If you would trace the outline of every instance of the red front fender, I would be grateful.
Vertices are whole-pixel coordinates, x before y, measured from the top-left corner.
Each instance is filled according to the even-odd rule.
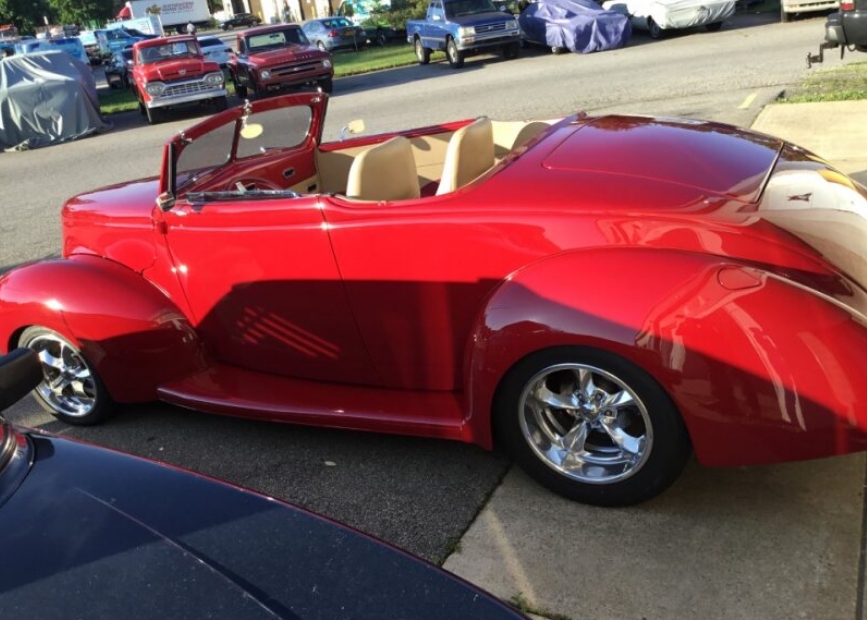
[[[867,386],[860,376],[867,365],[867,330],[861,317],[822,294],[772,274],[711,256],[661,250],[616,248],[569,253],[541,261],[513,275],[492,296],[473,333],[466,359],[470,434],[483,445],[491,440],[489,413],[499,381],[512,366],[531,353],[554,346],[591,346],[618,354],[641,367],[667,391],[683,416],[699,460],[708,465],[735,465],[777,462],[867,450]]]
[[[0,347],[9,350],[15,347],[23,330],[30,326],[42,326],[57,331],[78,346],[99,374],[114,399],[119,402],[141,402],[156,399],[156,389],[161,383],[197,372],[206,366],[198,336],[186,318],[169,298],[138,274],[114,262],[91,256],[75,256],[69,259],[39,262],[16,269],[0,278]]]

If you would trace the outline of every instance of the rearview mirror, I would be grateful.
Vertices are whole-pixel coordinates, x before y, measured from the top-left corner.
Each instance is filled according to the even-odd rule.
[[[342,128],[340,135],[340,140],[342,141],[346,139],[349,135],[354,135],[359,134],[365,131],[365,124],[363,120],[359,119],[350,122]]]

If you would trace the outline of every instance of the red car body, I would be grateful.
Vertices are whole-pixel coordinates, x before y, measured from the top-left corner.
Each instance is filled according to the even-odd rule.
[[[129,403],[156,399],[204,411],[263,419],[459,440],[492,448],[496,422],[492,410],[509,372],[540,351],[585,347],[615,355],[648,374],[677,408],[700,463],[718,466],[761,464],[867,450],[867,385],[860,378],[867,361],[865,259],[844,238],[863,222],[866,191],[819,158],[776,138],[714,123],[617,116],[565,118],[508,152],[484,175],[452,193],[395,201],[357,201],[328,189],[324,163],[386,141],[395,134],[320,143],[327,96],[309,93],[266,100],[222,113],[181,134],[166,146],[161,177],[117,185],[73,198],[63,208],[64,258],[24,266],[0,277],[0,347],[13,349],[28,326],[40,325],[64,335],[90,361],[115,401]],[[309,109],[310,127],[297,143],[244,158],[238,152],[223,166],[186,172],[177,168],[186,148],[226,127],[242,128],[257,116],[287,111]],[[468,125],[463,122],[402,132],[410,140],[430,140]],[[289,170],[298,195],[282,194]]]
[[[238,95],[243,98],[250,92],[257,94],[310,84],[319,85],[326,93],[332,91],[333,68],[330,53],[318,49],[309,42],[302,29],[296,24],[280,24],[249,29],[237,35],[236,48],[238,52],[230,61],[228,65]]]
[[[165,107],[211,101],[219,112],[227,107],[224,79],[219,64],[205,60],[195,36],[174,36],[140,41],[133,45],[133,66],[131,72],[131,85],[139,102],[140,108],[151,123],[161,120],[161,112]]]

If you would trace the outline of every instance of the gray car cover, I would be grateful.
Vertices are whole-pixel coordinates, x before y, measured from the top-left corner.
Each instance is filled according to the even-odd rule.
[[[101,118],[95,83],[90,68],[62,51],[52,51],[10,57],[0,60],[0,148],[7,150],[23,150],[41,147],[82,137],[112,128]]]
[[[631,25],[628,17],[613,11],[603,10],[597,3],[590,0],[541,0],[531,3],[519,16],[519,23],[524,37],[533,42],[560,49],[567,49],[573,52],[584,53],[613,49],[625,46],[631,34]]]

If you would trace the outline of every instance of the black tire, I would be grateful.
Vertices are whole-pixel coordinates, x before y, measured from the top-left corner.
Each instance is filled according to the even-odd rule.
[[[248,95],[247,87],[238,83],[238,82],[233,75],[232,79],[236,95],[242,99],[246,99]]]
[[[446,55],[450,65],[456,69],[463,67],[465,58],[463,51],[459,50],[454,39],[450,37],[447,41],[446,48]]]
[[[107,86],[111,89],[114,89],[119,88],[120,85],[117,82],[110,80],[108,76],[106,74],[106,78],[105,76]]]
[[[149,108],[145,107],[146,117],[147,115],[147,120],[150,125],[154,125],[163,122],[164,118],[164,111],[159,108]]]
[[[664,38],[664,31],[652,18],[648,18],[647,23],[650,36],[654,39],[658,40]]]
[[[508,60],[515,59],[519,56],[520,50],[520,46],[518,42],[515,42],[504,44],[502,50],[504,58]]]
[[[138,107],[139,111],[142,116],[146,116],[147,112],[146,113],[146,108],[143,103],[139,100]]]
[[[114,413],[116,406],[106,387],[92,365],[68,339],[53,330],[38,326],[26,328],[19,339],[18,346],[29,348],[40,354],[45,379],[33,392],[38,403],[56,418],[70,425],[87,426],[100,423]],[[79,373],[87,372],[87,379],[73,382],[79,384],[79,389],[66,384],[59,393],[47,385],[50,378],[56,381],[61,372],[55,364],[46,364],[45,357],[50,356],[56,361],[66,365],[67,372],[77,369]],[[76,411],[70,403],[76,402],[77,396],[81,396],[82,409]]]
[[[708,24],[705,26],[707,31],[712,32],[716,32],[721,30],[723,23],[721,22],[716,22],[714,23]]]
[[[388,43],[388,38],[386,34],[383,30],[377,30],[375,39],[378,45],[382,47],[386,46]]]
[[[225,111],[228,107],[227,96],[216,97],[216,98],[212,99],[212,102],[215,112],[220,112]]]
[[[554,492],[575,501],[602,506],[625,506],[648,500],[669,487],[680,475],[691,453],[691,445],[685,425],[673,402],[659,384],[636,365],[621,357],[598,349],[583,347],[557,347],[530,355],[514,366],[504,377],[496,393],[494,407],[494,431],[498,442],[531,477]],[[585,401],[578,400],[585,394],[576,387],[574,369],[562,369],[560,365],[579,365],[594,368],[592,389],[605,391],[604,385],[609,385],[608,392],[625,391],[609,378],[613,377],[636,398],[623,408],[608,407],[605,411],[595,410],[595,421],[588,421],[579,405],[571,413],[548,406],[543,419],[558,419],[564,426],[577,420],[572,429],[585,424],[587,429],[582,449],[603,455],[618,452],[618,447],[607,434],[598,429],[604,418],[617,428],[624,423],[630,434],[641,435],[640,456],[637,463],[621,466],[629,469],[611,476],[611,482],[598,477],[591,482],[576,479],[582,472],[569,476],[539,454],[545,449],[531,446],[528,436],[544,442],[547,438],[541,433],[526,433],[521,419],[537,420],[529,406],[525,406],[525,394],[544,376],[544,386],[562,395],[564,389],[572,388],[572,402],[599,402],[590,397]],[[608,466],[596,466],[592,462],[585,477],[590,478]],[[626,454],[620,445],[620,455]]]
[[[424,47],[420,37],[416,37],[414,42],[415,52],[419,65],[428,65],[430,61],[431,49]]]
[[[318,86],[326,93],[331,94],[333,89],[333,78],[325,78],[318,81]]]

